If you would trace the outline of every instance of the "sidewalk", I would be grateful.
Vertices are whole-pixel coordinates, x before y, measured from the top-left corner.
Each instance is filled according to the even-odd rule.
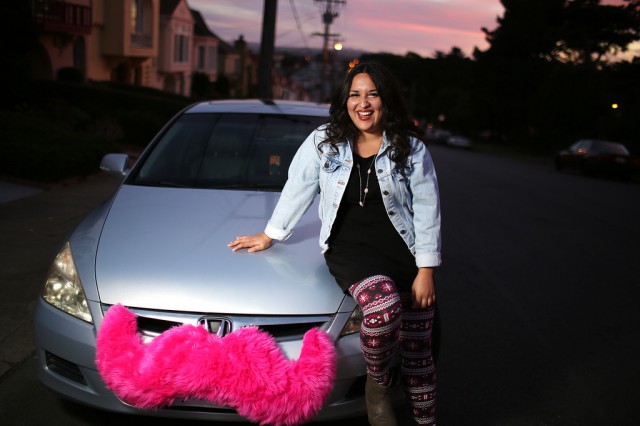
[[[84,216],[110,196],[119,184],[120,179],[104,174],[98,174],[81,181],[47,189],[43,189],[0,182],[0,377],[34,353],[32,318],[35,301],[39,294],[44,277],[57,250],[67,234],[77,225]]]
[[[42,189],[34,187],[23,185],[0,181],[0,203],[4,203],[16,200],[22,198],[37,194],[43,191]]]

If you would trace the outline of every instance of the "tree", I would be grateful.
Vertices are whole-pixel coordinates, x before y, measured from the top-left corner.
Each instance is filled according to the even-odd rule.
[[[600,0],[575,0],[568,3],[564,10],[563,20],[552,56],[557,60],[580,64],[598,64],[606,60],[607,54],[616,54],[627,50],[630,43],[640,39],[640,23],[638,7],[639,1],[630,1],[624,6],[599,5]]]
[[[201,72],[194,72],[192,75],[190,93],[192,98],[199,99],[205,99],[210,98],[212,94],[211,83],[208,76]]]
[[[214,84],[214,93],[213,97],[225,99],[230,97],[231,85],[229,79],[224,75],[220,74]]]
[[[500,0],[505,10],[503,16],[497,19],[498,26],[493,30],[482,28],[486,39],[490,46],[488,50],[483,53],[476,49],[475,56],[489,56],[518,58],[522,57],[535,58],[548,58],[556,43],[556,35],[561,24],[563,7],[566,2],[565,0]]]
[[[550,147],[555,143],[552,137],[569,138],[571,132],[588,131],[592,133],[598,130],[594,125],[594,115],[599,113],[597,100],[606,98],[606,86],[601,81],[603,76],[597,71],[609,66],[607,54],[624,51],[631,42],[640,39],[640,0],[627,0],[623,6],[602,5],[600,0],[501,0],[505,10],[503,16],[497,19],[498,26],[492,30],[483,29],[490,47],[486,51],[475,50],[474,55],[478,62],[476,110],[493,134],[500,134],[500,139],[510,144],[531,147],[533,143]]]
[[[466,57],[460,48],[454,46],[449,53],[436,52],[435,58],[424,58],[413,52],[408,52],[404,57],[387,53],[369,54],[363,55],[362,61],[373,60],[382,63],[390,69],[399,80],[413,116],[420,122],[438,123],[445,125],[453,130],[469,134],[476,127],[470,101],[473,84],[473,64],[471,59]],[[441,123],[438,117],[446,117],[446,123]]]
[[[601,4],[601,0],[500,0],[505,9],[504,15],[496,21],[500,24],[495,30],[482,29],[490,46],[484,54],[503,56],[520,57],[524,56],[564,63],[590,64],[605,61],[607,54],[614,54],[626,50],[629,44],[640,39],[640,0],[625,0],[626,4],[617,6]]]
[[[0,56],[0,69],[3,73],[3,77],[0,81],[0,108],[11,107],[23,96],[23,92],[27,90],[30,71],[27,55],[37,46],[37,31],[33,21],[32,2],[27,2],[23,0],[5,0],[0,3],[0,16],[5,17],[5,21],[0,28],[0,40],[3,40],[3,52]]]

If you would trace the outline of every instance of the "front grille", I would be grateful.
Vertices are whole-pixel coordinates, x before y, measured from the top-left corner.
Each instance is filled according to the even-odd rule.
[[[302,339],[305,333],[313,328],[327,329],[335,317],[328,315],[306,316],[259,316],[233,315],[213,313],[204,313],[200,314],[159,311],[153,311],[129,308],[137,317],[137,324],[138,332],[148,341],[173,327],[180,326],[185,324],[198,325],[204,319],[212,320],[218,318],[223,318],[231,323],[231,332],[246,326],[256,326],[268,333],[278,342],[288,342]],[[106,312],[109,306],[105,305],[102,312]]]
[[[77,365],[71,362],[46,351],[45,354],[45,358],[46,366],[50,371],[82,385],[88,385],[82,373]]]
[[[144,334],[151,335],[158,335],[172,327],[179,326],[183,324],[179,322],[163,320],[155,318],[151,318],[140,316],[137,319],[138,330]]]
[[[316,322],[314,323],[307,323],[299,324],[301,323],[285,324],[263,325],[259,326],[260,329],[268,333],[275,338],[276,341],[301,340],[306,332],[315,327],[323,327],[323,322]]]
[[[238,414],[234,408],[230,407],[218,406],[206,400],[196,399],[187,399],[183,400],[177,400],[165,408],[175,411],[194,411],[211,413]]]

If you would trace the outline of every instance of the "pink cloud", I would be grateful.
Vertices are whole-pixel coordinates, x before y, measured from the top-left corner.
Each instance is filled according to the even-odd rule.
[[[455,45],[469,55],[475,47],[485,50],[488,46],[481,29],[485,27],[491,30],[497,27],[497,19],[504,11],[500,0],[347,0],[345,5],[336,9],[338,15],[330,29],[332,33],[338,34],[345,47],[377,52],[404,54],[411,51],[426,57],[431,56],[437,51],[449,52]],[[260,42],[263,1],[255,0],[188,0],[189,6],[202,12],[211,29],[225,40],[232,41],[242,34],[248,42]],[[305,43],[312,48],[321,48],[323,38],[313,34],[322,33],[324,29],[321,16],[323,3],[313,2],[309,0],[293,0],[302,29],[299,30],[292,9],[292,0],[279,0],[278,5],[276,33],[276,45],[301,47]],[[605,4],[623,4],[623,0],[604,0]]]
[[[484,38],[480,28],[484,26],[494,26],[496,16],[500,14],[502,7],[499,0],[411,0],[403,1],[381,0],[348,0],[344,6],[337,9],[338,15],[331,27],[331,32],[339,34],[346,47],[403,54],[410,50],[427,57],[437,50],[448,51],[455,45],[469,52],[477,45],[484,45]],[[241,33],[249,42],[259,42],[261,33],[262,3],[255,0],[218,0],[214,2],[206,0],[188,0],[189,5],[202,13],[213,31],[227,41],[235,40]],[[304,34],[300,35],[293,15],[290,1],[280,0],[278,4],[276,44],[302,46],[304,37],[310,47],[322,47],[322,38],[312,34],[323,32],[320,3],[308,1],[294,0],[299,20],[302,24]]]

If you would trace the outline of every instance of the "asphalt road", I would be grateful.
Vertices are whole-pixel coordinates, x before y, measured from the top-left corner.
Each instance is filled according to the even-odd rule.
[[[639,425],[640,341],[640,184],[552,171],[552,166],[438,147],[431,147],[440,182],[443,222],[443,264],[436,276],[441,316],[442,337],[438,367],[438,422],[441,426],[488,425]],[[27,198],[0,204],[0,326],[0,422],[9,425],[104,425],[127,421],[127,417],[93,410],[60,400],[37,382],[30,338],[30,314],[42,277],[58,244],[81,216],[110,193],[116,182],[105,177],[94,177],[88,181],[31,195]],[[142,418],[132,419],[139,425],[185,425],[181,422]],[[343,422],[352,426],[366,425],[364,418]]]

